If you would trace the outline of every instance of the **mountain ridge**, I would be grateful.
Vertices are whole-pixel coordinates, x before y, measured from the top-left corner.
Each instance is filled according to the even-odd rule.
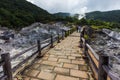
[[[20,28],[31,24],[35,22],[47,22],[53,18],[53,15],[49,13],[45,10],[25,0],[1,0],[0,3],[0,25],[3,26],[9,26],[11,28],[18,28],[18,27]]]
[[[86,19],[100,20],[103,21],[111,22],[115,22],[120,23],[120,10],[113,10],[111,11],[95,11],[87,13],[86,14]]]
[[[57,17],[63,17],[63,18],[71,16],[71,14],[69,13],[63,12],[60,12],[52,14],[55,15]]]

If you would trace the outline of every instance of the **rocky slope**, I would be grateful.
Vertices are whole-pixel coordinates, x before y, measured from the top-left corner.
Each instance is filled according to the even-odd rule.
[[[10,37],[9,40],[6,40],[0,39],[0,54],[1,54],[9,52],[11,57],[17,54],[18,54],[23,51],[36,44],[38,39],[40,39],[42,41],[47,39],[50,38],[51,34],[54,36],[58,34],[58,33],[61,34],[61,29],[68,29],[68,28],[64,26],[64,25],[60,23],[56,23],[51,25],[49,24],[35,23],[30,26],[24,28],[23,27],[21,31],[17,32],[13,30],[5,29],[1,28],[0,31],[2,35],[8,35],[4,33],[6,32],[9,33],[14,33],[14,37],[11,37],[11,35],[5,37]],[[18,58],[12,62],[12,66],[15,66],[16,65],[27,57],[31,55],[31,53],[35,52],[38,49],[36,48],[32,50],[31,50]],[[45,44],[42,44],[42,46],[43,46],[49,43],[49,42]]]
[[[117,32],[106,29],[103,29],[103,31],[98,33],[96,33],[96,37],[92,40],[90,44],[97,54],[100,55],[98,53],[106,54],[111,57],[110,58],[109,60],[111,61],[109,63],[111,68],[113,71],[114,72],[120,75],[120,42],[119,38],[120,38],[118,35],[120,34],[118,33]]]

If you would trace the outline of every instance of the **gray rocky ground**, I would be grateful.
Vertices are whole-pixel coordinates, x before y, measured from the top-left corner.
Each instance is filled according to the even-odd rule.
[[[47,39],[50,38],[51,34],[54,36],[57,35],[58,32],[61,36],[61,31],[62,33],[61,29],[67,30],[70,29],[66,27],[61,23],[57,23],[50,25],[52,24],[50,24],[35,23],[31,25],[20,30],[21,31],[16,31],[5,28],[0,28],[0,50],[0,54],[7,53],[9,52],[11,57],[17,54],[18,54],[23,51],[33,46],[34,45],[36,45],[38,39],[40,39],[42,41]],[[34,49],[28,52],[14,60],[12,60],[12,67],[16,66],[19,62],[23,61],[26,57],[30,56],[31,54],[37,50],[37,48],[34,48]],[[5,40],[1,39],[1,35],[2,37],[3,35],[7,35],[7,36],[8,38],[9,36],[9,40]],[[11,37],[11,35],[9,35],[8,34],[12,34],[11,33],[15,34],[14,35],[14,37]],[[7,32],[9,33],[4,34],[2,33]],[[42,44],[42,46],[46,45],[47,43],[46,44]]]
[[[96,33],[96,37],[93,39],[91,43],[90,43],[92,47],[95,51],[97,53],[107,54],[109,56],[110,56],[109,62],[110,61],[109,63],[112,70],[116,73],[120,75],[120,39],[119,41],[120,37],[119,32],[117,33],[118,32],[114,32],[112,31],[107,29],[103,29],[103,32],[102,30],[103,33]]]

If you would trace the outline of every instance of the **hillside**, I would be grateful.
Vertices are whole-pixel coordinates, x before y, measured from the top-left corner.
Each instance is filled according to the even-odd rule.
[[[53,18],[51,14],[50,14],[46,11],[29,2],[25,0],[0,0],[0,25],[3,26],[8,26],[10,28],[19,28],[29,25],[34,22],[47,22]]]
[[[87,19],[100,20],[110,22],[116,22],[120,23],[120,10],[112,10],[114,11],[110,11],[102,12],[98,11],[87,13],[86,12],[86,17]]]
[[[70,13],[66,13],[61,12],[53,14],[57,17],[63,17],[63,18],[71,16],[70,15]]]

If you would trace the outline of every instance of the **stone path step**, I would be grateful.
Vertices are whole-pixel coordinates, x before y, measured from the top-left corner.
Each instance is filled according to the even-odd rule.
[[[53,48],[48,51],[44,57],[34,63],[30,68],[23,71],[21,75],[18,75],[16,76],[21,78],[21,80],[95,80],[92,77],[92,73],[88,65],[84,59],[82,55],[82,53],[79,47],[78,48],[79,44],[79,33],[75,33],[77,32],[73,33],[70,37],[69,35],[65,40],[61,41],[61,43],[59,43]],[[14,80],[18,80],[17,78]]]

